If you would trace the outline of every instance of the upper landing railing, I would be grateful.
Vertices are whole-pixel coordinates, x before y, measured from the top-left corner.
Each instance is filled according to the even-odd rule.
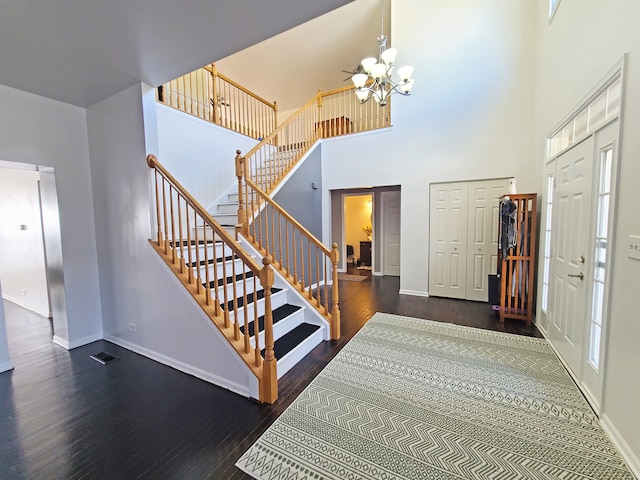
[[[306,105],[299,111],[283,122],[278,122],[278,107],[276,102],[270,103],[217,71],[215,65],[209,65],[201,68],[162,85],[157,90],[157,98],[159,102],[260,141],[272,134],[280,124],[289,123],[288,131],[270,141],[271,146],[287,148],[301,144],[294,139],[302,137],[302,141],[307,142],[312,140],[377,129],[390,126],[390,104],[382,108],[373,101],[362,104],[356,98],[353,85],[324,93],[320,92]],[[304,118],[312,118],[311,124],[305,124]],[[308,107],[312,104],[317,108],[311,113]]]
[[[259,140],[265,137],[275,129],[277,122],[277,102],[270,103],[217,71],[214,64],[198,69],[160,86],[157,90],[157,100],[162,103],[205,120]]]

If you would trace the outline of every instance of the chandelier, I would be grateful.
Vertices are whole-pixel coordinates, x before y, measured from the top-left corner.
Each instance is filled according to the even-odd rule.
[[[363,59],[358,69],[361,73],[357,73],[351,77],[356,89],[356,95],[362,105],[372,98],[381,106],[386,106],[388,98],[393,94],[409,95],[415,81],[411,78],[414,68],[410,66],[404,66],[397,69],[399,79],[398,83],[392,79],[397,50],[393,48],[387,48],[387,38],[384,34],[384,24],[383,1],[381,0],[381,36],[377,38],[379,49],[378,58],[370,57]]]

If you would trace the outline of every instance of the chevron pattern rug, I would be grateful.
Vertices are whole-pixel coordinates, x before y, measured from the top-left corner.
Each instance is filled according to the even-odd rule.
[[[260,480],[379,479],[395,480],[440,479],[635,479],[600,426],[596,417],[545,340],[392,315],[377,313],[326,367],[251,448],[235,464],[246,473]]]

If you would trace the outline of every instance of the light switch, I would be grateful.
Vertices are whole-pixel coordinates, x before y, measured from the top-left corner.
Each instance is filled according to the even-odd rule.
[[[628,257],[634,259],[640,260],[640,235],[630,235],[628,245]]]

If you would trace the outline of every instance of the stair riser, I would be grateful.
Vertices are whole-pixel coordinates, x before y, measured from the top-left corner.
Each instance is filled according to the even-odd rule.
[[[271,295],[272,310],[277,308],[283,305],[287,302],[287,298],[286,291],[281,291]],[[257,301],[257,317],[264,315],[264,298]],[[253,302],[247,306],[248,321],[253,321],[254,317],[254,309]],[[244,308],[238,308],[238,321],[240,322],[240,326],[244,324]],[[232,312],[231,310],[230,315],[231,320],[234,321],[235,318],[233,310]]]
[[[214,245],[209,245],[191,246],[191,262],[196,262],[196,257],[202,262],[205,258],[205,249],[206,251],[206,259],[221,258],[232,255],[231,249],[221,243],[217,243]],[[183,255],[187,264],[189,261],[189,252],[187,247],[183,247],[182,252],[178,249],[176,249],[178,256]],[[197,256],[195,255],[197,250]]]
[[[293,350],[286,355],[281,359],[277,359],[277,376],[279,380],[284,375],[292,368],[303,358],[317,346],[323,342],[323,334],[321,328],[308,337]]]
[[[212,218],[221,225],[229,232],[228,227],[232,229],[232,231],[237,222],[238,217],[237,216],[237,210],[236,213],[226,214],[212,214]],[[202,230],[203,230],[203,227],[198,227]]]
[[[243,263],[242,259],[236,259],[234,260],[228,260],[224,262],[224,268],[223,266],[223,262],[219,262],[214,265],[212,264],[207,267],[209,274],[209,280],[212,281],[215,279],[228,278],[240,274],[244,271],[250,271],[248,267]],[[199,267],[192,267],[194,270],[194,275],[199,270],[203,281],[204,283],[206,274],[204,266]]]
[[[276,323],[273,328],[274,341],[278,339],[304,322],[304,309],[301,309]],[[261,331],[258,336],[260,348],[264,348],[264,331]],[[255,348],[255,339],[251,338],[251,343]]]
[[[254,293],[254,290],[258,291],[262,290],[259,280],[256,280],[256,286],[254,289],[254,278],[247,278],[246,285],[241,281],[237,281],[235,287],[235,291],[238,298],[242,298],[246,291],[247,294]],[[226,288],[228,302],[234,298],[234,288],[233,284],[229,283],[228,284],[221,286],[217,288],[218,296],[221,300],[225,298],[224,293]],[[213,288],[212,290],[212,296],[213,294]]]
[[[227,203],[223,204],[218,204],[217,206],[217,210],[216,215],[219,214],[228,214],[237,215],[239,204],[237,203]]]

